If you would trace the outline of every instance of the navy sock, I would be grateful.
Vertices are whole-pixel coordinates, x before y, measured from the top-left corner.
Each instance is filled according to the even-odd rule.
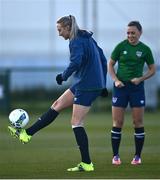
[[[113,154],[113,156],[119,155],[119,148],[121,140],[121,128],[113,127],[112,126],[111,135],[111,139]]]
[[[76,139],[78,145],[80,150],[82,161],[83,162],[88,164],[92,163],[91,162],[89,154],[88,139],[87,135],[84,128],[82,127],[77,127],[73,128],[73,129]]]
[[[135,155],[138,155],[140,158],[142,150],[144,144],[145,136],[144,127],[140,127],[142,128],[135,128],[134,138],[135,140]]]
[[[54,121],[54,120],[58,115],[59,113],[53,109],[50,108],[50,109],[39,118],[38,119],[32,126],[27,129],[26,128],[26,132],[28,135],[32,135],[34,134],[41,129],[47,126]]]

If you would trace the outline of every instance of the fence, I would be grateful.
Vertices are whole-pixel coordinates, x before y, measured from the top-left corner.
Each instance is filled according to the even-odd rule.
[[[10,92],[9,94],[10,88],[10,71],[8,70],[0,70],[0,111],[3,112],[9,112],[10,108]]]
[[[35,89],[44,89],[47,91],[60,91],[60,90],[68,88],[71,83],[72,79],[68,79],[70,80],[66,82],[64,82],[63,86],[57,86],[55,79],[56,74],[61,73],[64,69],[64,67],[48,68],[49,67],[42,68],[44,67],[38,68],[22,68],[18,68],[4,69],[0,69],[0,111],[8,112],[10,110],[11,102],[11,96],[12,92],[20,91],[22,92],[27,90],[31,91]],[[159,68],[157,74],[157,75],[148,80],[145,81],[146,101],[146,106],[151,109],[156,109],[158,105],[158,88],[159,90],[158,81],[158,76]],[[107,76],[107,87],[111,92],[112,86],[112,81],[110,77],[111,76]],[[98,102],[96,106],[96,107],[100,106],[100,102]]]

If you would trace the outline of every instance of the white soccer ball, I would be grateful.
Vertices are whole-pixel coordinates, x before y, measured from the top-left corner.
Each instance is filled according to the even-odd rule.
[[[29,121],[29,116],[27,112],[25,110],[21,109],[16,109],[12,111],[11,112],[9,115],[9,120],[11,124],[12,125],[16,128],[24,128],[27,124]]]

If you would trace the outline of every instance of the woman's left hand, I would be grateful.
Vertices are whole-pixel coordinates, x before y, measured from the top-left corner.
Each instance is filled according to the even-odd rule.
[[[56,76],[56,80],[58,85],[62,85],[63,80],[62,75],[63,74],[59,74]]]
[[[136,85],[138,85],[141,81],[141,79],[139,78],[135,78],[131,79],[131,82]]]

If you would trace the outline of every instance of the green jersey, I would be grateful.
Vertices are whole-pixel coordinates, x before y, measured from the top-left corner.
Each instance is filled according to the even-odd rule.
[[[152,53],[149,47],[143,43],[141,42],[140,42],[136,45],[132,45],[127,41],[129,40],[124,40],[116,46],[111,55],[112,60],[117,61],[118,61],[118,67],[117,72],[116,74],[119,80],[124,81],[129,81],[134,78],[136,77],[140,77],[144,74],[143,73],[144,64],[147,63],[147,65],[154,64],[154,61]]]

